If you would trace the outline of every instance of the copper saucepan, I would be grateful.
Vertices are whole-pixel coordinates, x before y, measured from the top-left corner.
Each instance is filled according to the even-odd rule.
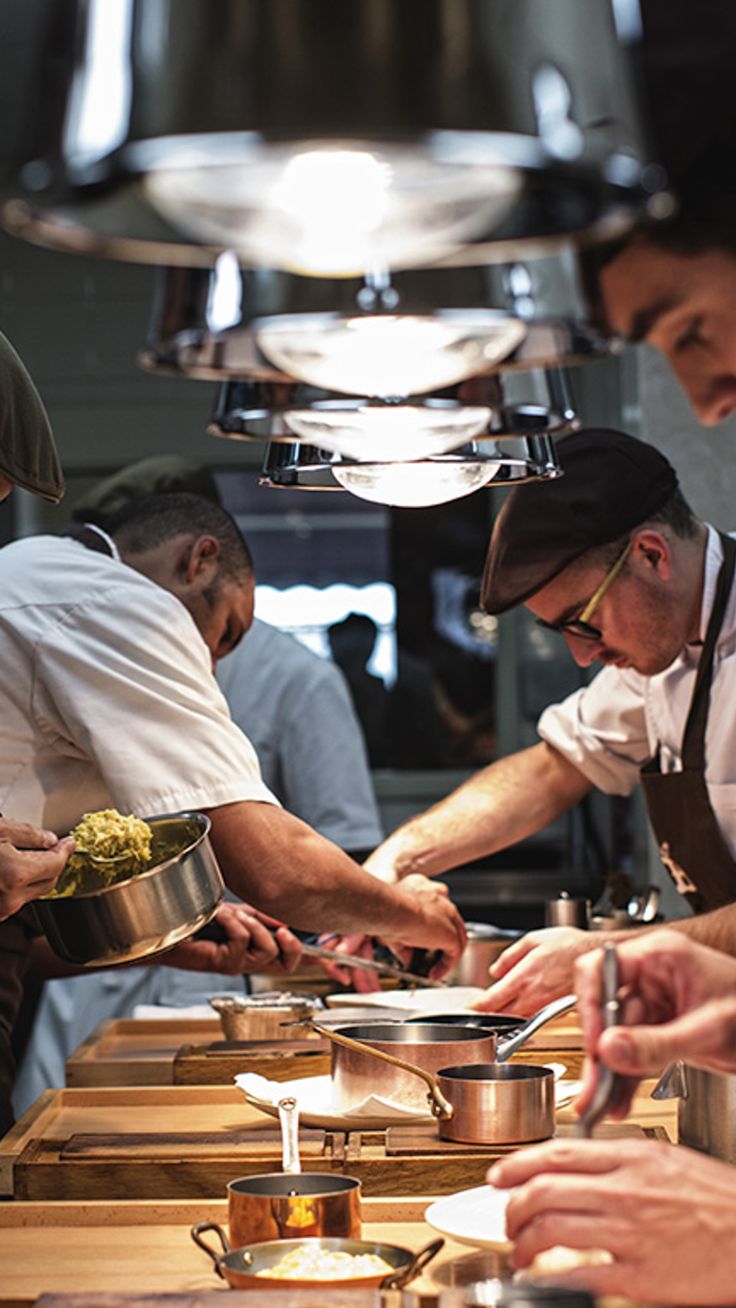
[[[399,1068],[424,1082],[429,1092],[425,1097],[433,1114],[438,1120],[440,1138],[466,1143],[499,1144],[526,1143],[552,1137],[555,1127],[554,1075],[550,1067],[486,1062],[439,1068],[435,1074],[386,1052],[374,1045],[354,1039],[343,1031],[325,1029],[325,1034],[337,1045]]]
[[[227,1184],[229,1241],[234,1246],[266,1241],[312,1237],[338,1237],[359,1238],[361,1233],[360,1182],[357,1178],[333,1173],[301,1173],[298,1151],[298,1109],[295,1098],[287,1096],[279,1102],[279,1114],[282,1130],[284,1172],[263,1174],[236,1179]]]
[[[224,1232],[216,1223],[204,1222],[191,1227],[192,1239],[213,1261],[217,1274],[234,1289],[276,1289],[346,1287],[373,1287],[387,1289],[400,1289],[419,1273],[444,1245],[444,1239],[433,1240],[414,1255],[408,1248],[385,1243],[340,1238],[271,1241],[238,1248],[230,1248]],[[330,1280],[300,1279],[269,1276],[268,1271],[288,1253],[301,1247],[312,1250],[315,1246],[330,1251],[340,1251],[355,1255],[375,1253],[393,1268],[392,1272]],[[204,1232],[216,1232],[222,1246],[222,1252],[213,1249],[203,1238]]]
[[[486,1014],[468,1014],[470,1024],[443,1022],[428,1014],[425,1019],[400,1022],[350,1024],[334,1028],[356,1044],[345,1041],[333,1041],[332,1060],[333,1102],[337,1108],[344,1111],[352,1109],[372,1093],[377,1093],[419,1113],[426,1111],[426,1092],[416,1078],[395,1065],[378,1079],[374,1060],[369,1056],[377,1051],[407,1059],[412,1068],[421,1068],[431,1073],[463,1064],[502,1063],[545,1024],[574,1005],[576,996],[569,995],[557,999],[541,1009],[527,1021],[514,1018],[515,1028],[506,1039],[499,1041],[497,1024],[488,1027],[476,1025],[474,1018],[487,1018]],[[330,1030],[313,1020],[314,1029],[329,1036]]]

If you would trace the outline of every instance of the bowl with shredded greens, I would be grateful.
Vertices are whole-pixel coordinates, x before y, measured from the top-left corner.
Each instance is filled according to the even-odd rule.
[[[132,961],[154,955],[191,936],[211,919],[224,895],[224,883],[209,839],[210,819],[204,814],[191,811],[143,818],[109,809],[83,815],[70,833],[78,843],[51,894],[34,902],[35,914],[54,951],[71,964],[86,966]]]

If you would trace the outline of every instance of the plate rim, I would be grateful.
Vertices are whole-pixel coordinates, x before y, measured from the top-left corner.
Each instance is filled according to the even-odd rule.
[[[481,1191],[494,1191],[495,1187],[485,1184],[480,1186],[472,1187],[454,1194],[441,1196],[434,1200],[426,1209],[424,1215],[424,1220],[435,1230],[458,1243],[475,1248],[484,1248],[502,1251],[509,1251],[513,1246],[513,1242],[507,1236],[502,1240],[488,1238],[483,1240],[459,1234],[455,1231],[439,1224],[430,1215],[437,1207],[461,1196],[476,1195]],[[509,1191],[496,1190],[497,1193],[504,1193],[508,1195]]]

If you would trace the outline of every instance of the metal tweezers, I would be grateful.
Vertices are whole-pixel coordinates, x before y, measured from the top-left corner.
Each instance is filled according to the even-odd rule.
[[[425,976],[405,970],[399,966],[384,962],[343,953],[327,947],[302,942],[302,951],[304,955],[329,960],[349,968],[359,968],[373,971],[380,975],[385,975],[399,979],[413,986],[429,987],[434,988],[447,986],[448,982],[432,980]]]
[[[583,1138],[591,1138],[594,1128],[606,1115],[618,1098],[622,1079],[603,1063],[599,1061],[599,1080],[592,1099],[577,1123],[576,1136]],[[607,1029],[618,1024],[620,1017],[620,1002],[618,998],[619,976],[618,960],[615,947],[611,942],[604,945],[604,955],[602,965],[602,984],[601,1011],[603,1028]]]

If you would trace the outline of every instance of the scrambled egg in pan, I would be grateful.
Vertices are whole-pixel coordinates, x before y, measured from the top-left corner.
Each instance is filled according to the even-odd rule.
[[[285,1254],[278,1263],[256,1272],[255,1276],[281,1279],[322,1280],[340,1280],[387,1275],[396,1269],[375,1253],[354,1254],[341,1250],[333,1250],[317,1247],[302,1246]]]
[[[66,897],[99,889],[145,870],[151,858],[152,829],[146,822],[132,815],[123,815],[113,808],[91,813],[85,813],[69,834],[77,841],[77,848],[69,858],[53,893],[54,897]]]

